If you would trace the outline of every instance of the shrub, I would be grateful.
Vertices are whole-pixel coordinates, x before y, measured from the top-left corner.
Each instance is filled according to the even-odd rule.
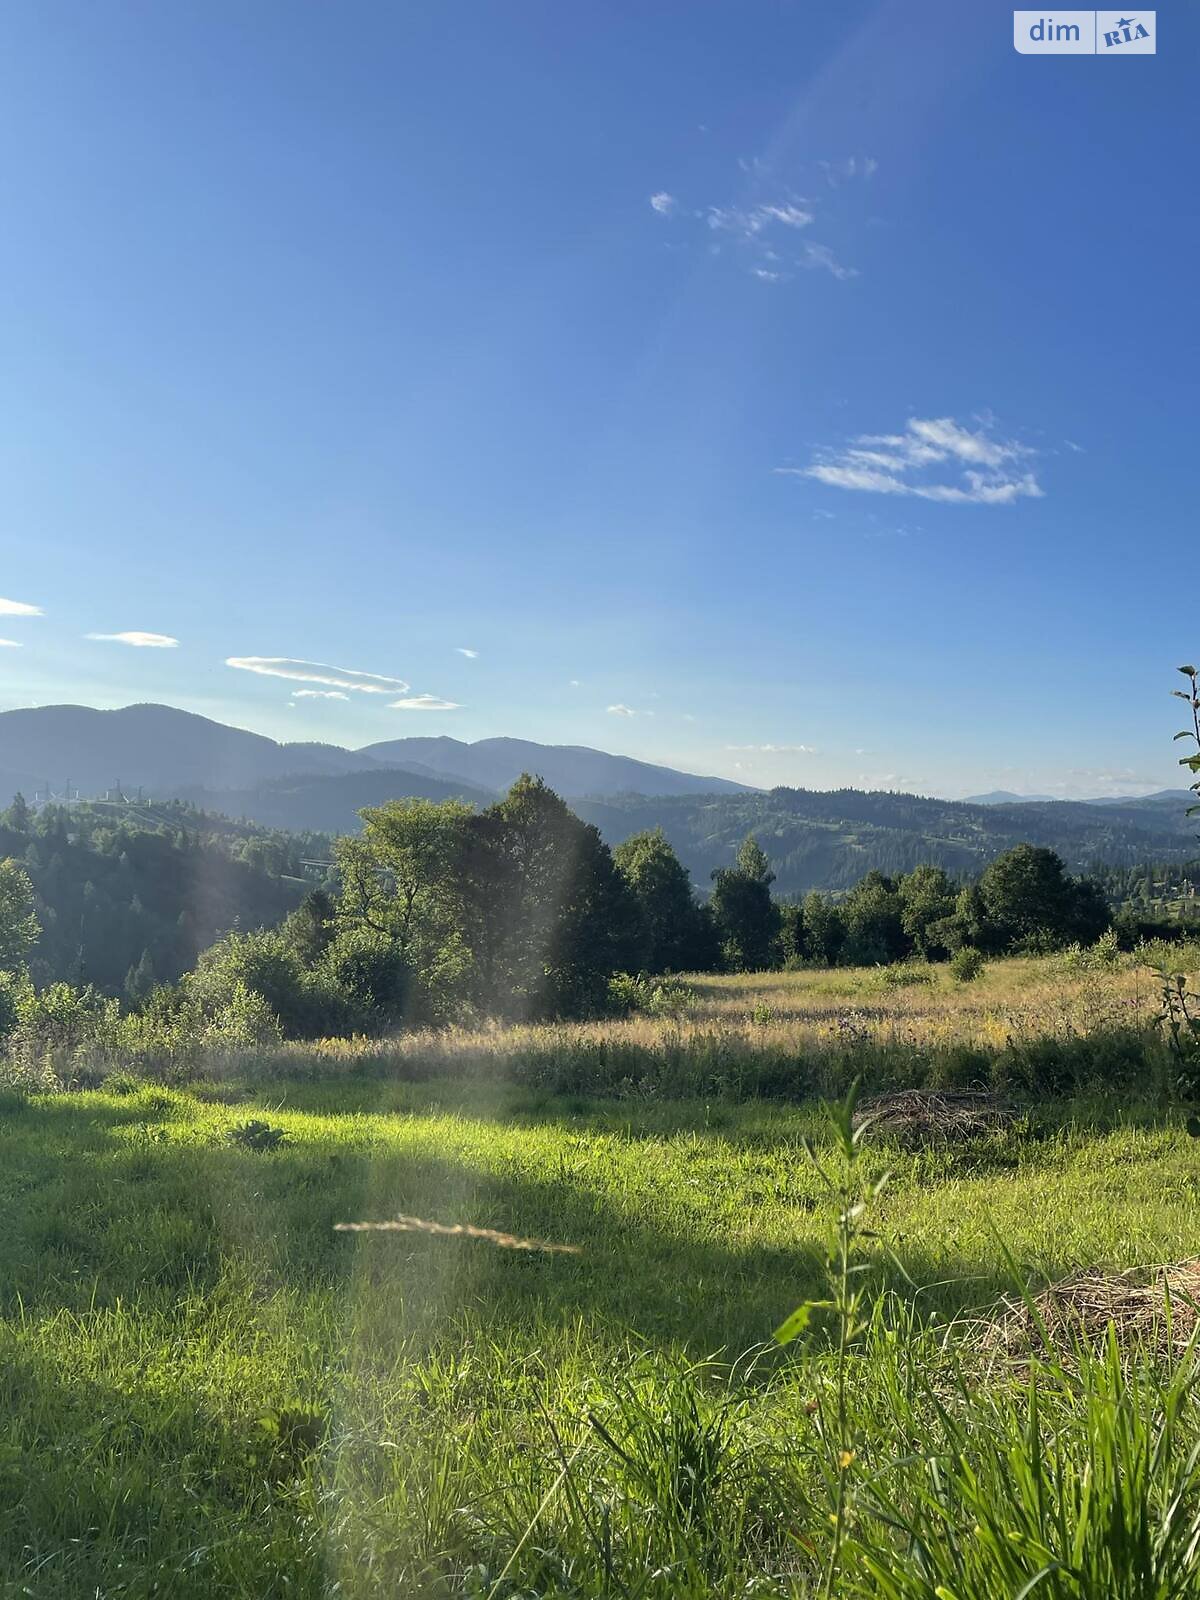
[[[985,962],[982,954],[977,948],[970,946],[963,946],[952,955],[950,964],[951,972],[956,980],[962,983],[973,982],[981,976],[985,968]]]
[[[932,985],[935,981],[934,969],[927,962],[905,961],[877,967],[870,980],[871,986],[887,992],[912,986]]]
[[[228,1136],[230,1142],[242,1148],[258,1152],[275,1150],[287,1142],[287,1136],[284,1130],[259,1119],[253,1119],[237,1125],[231,1129]]]
[[[332,995],[352,1004],[359,1014],[354,1019],[357,1031],[368,1031],[372,1026],[381,1027],[400,1020],[405,1010],[411,974],[403,953],[395,941],[363,928],[352,928],[340,932],[322,956],[318,970],[319,976],[325,980]]]
[[[618,1015],[641,1013],[658,1017],[669,1017],[681,1015],[695,1001],[695,990],[679,980],[667,977],[655,979],[642,975],[619,973],[610,978],[608,986],[609,1010]]]
[[[251,989],[239,978],[223,1004],[215,1011],[202,1030],[200,1040],[203,1047],[212,1051],[252,1048],[279,1043],[283,1034],[279,1021],[264,997]]]

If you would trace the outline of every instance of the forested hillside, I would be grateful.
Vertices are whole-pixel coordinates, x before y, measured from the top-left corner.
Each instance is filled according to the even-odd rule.
[[[712,869],[730,864],[744,836],[753,831],[770,859],[780,896],[803,894],[812,888],[848,889],[873,868],[888,873],[907,872],[927,862],[963,877],[975,876],[995,857],[1022,841],[1054,849],[1074,872],[1087,871],[1099,862],[1128,867],[1148,861],[1185,862],[1200,855],[1200,847],[1182,806],[1066,802],[978,805],[888,792],[779,790],[730,796],[614,800],[600,804],[581,802],[575,808],[612,842],[647,827],[660,826],[698,883],[705,883]]]
[[[0,815],[0,859],[14,858],[26,868],[36,893],[36,912],[42,931],[29,964],[38,983],[59,979],[93,984],[109,993],[140,999],[156,982],[173,981],[194,964],[200,952],[231,927],[254,928],[274,924],[296,906],[309,886],[302,861],[326,859],[330,841],[313,835],[276,833],[238,825],[179,804],[149,807],[81,803],[68,807],[51,806],[35,814],[19,801]]]
[[[994,858],[1021,841],[1053,848],[1074,872],[1087,871],[1100,863],[1126,868],[1147,862],[1182,863],[1200,857],[1200,847],[1182,801],[1040,802],[983,805],[881,791],[779,789],[735,794],[627,796],[571,802],[578,815],[597,826],[611,847],[641,830],[660,826],[699,886],[706,887],[713,871],[730,864],[742,840],[753,831],[769,856],[780,896],[800,895],[813,888],[847,890],[872,868],[896,874],[930,862],[957,876],[975,876]],[[379,771],[276,781],[245,791],[193,790],[188,796],[210,810],[221,810],[271,828],[311,829],[336,834],[359,830],[358,810],[397,797],[464,798],[483,808],[492,797],[467,785],[405,773]]]

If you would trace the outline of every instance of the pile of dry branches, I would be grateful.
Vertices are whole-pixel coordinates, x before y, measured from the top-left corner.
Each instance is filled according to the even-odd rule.
[[[1009,1126],[1015,1118],[1014,1110],[993,1094],[982,1090],[932,1091],[910,1090],[876,1096],[860,1102],[855,1117],[855,1126],[867,1124],[871,1133],[887,1135],[907,1143],[920,1143],[938,1140],[959,1141],[990,1133]]]

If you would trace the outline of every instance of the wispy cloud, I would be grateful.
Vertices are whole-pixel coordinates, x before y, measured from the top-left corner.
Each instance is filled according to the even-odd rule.
[[[337,690],[299,689],[293,692],[293,699],[310,699],[340,701],[348,701],[350,697],[347,693]]]
[[[0,597],[0,615],[11,616],[40,616],[44,614],[43,609],[39,606]]]
[[[618,703],[607,706],[607,713],[610,714],[630,718],[634,717],[638,714],[636,710],[622,703]]]
[[[479,654],[478,650],[467,647],[455,647],[456,652],[468,659],[473,660],[478,658]]]
[[[865,179],[872,177],[878,169],[879,162],[871,156],[857,157],[852,155],[839,160],[818,162],[830,187],[837,188],[842,184],[856,178]]]
[[[819,754],[818,750],[814,747],[803,744],[788,744],[762,743],[760,744],[730,744],[725,747],[728,751],[761,753],[766,754]]]
[[[16,641],[4,638],[0,638],[0,648],[21,648],[23,647],[20,641]]]
[[[227,657],[226,666],[263,676],[326,686],[332,688],[373,695],[406,694],[410,687],[409,683],[402,679],[293,658],[251,657]]]
[[[747,239],[757,238],[774,223],[795,229],[806,228],[814,219],[814,214],[803,205],[787,200],[776,203],[760,204],[748,209],[710,206],[707,210],[707,225],[712,230],[736,233]]]
[[[859,276],[856,268],[842,264],[827,245],[806,241],[801,255],[796,264],[806,269],[824,269],[839,281],[843,281]]]
[[[450,711],[461,708],[461,704],[430,694],[422,694],[400,698],[389,703],[389,709],[408,711]]]
[[[169,649],[177,647],[179,642],[176,638],[162,634],[137,630],[109,633],[92,632],[84,636],[89,640],[101,642],[113,642],[137,648]]]
[[[711,254],[729,253],[742,260],[751,276],[764,283],[780,283],[795,277],[797,271],[824,270],[840,282],[857,276],[857,269],[840,261],[829,245],[795,237],[819,220],[819,204],[772,182],[766,163],[740,163],[760,197],[743,204],[709,204],[698,209],[687,208],[676,197],[664,191],[650,196],[651,208],[677,226],[695,228],[698,222],[708,234]],[[871,158],[850,157],[840,162],[818,164],[831,189],[855,176],[870,176],[878,164]]]
[[[868,493],[910,496],[943,503],[997,505],[1010,504],[1021,498],[1040,498],[1044,494],[1033,472],[1025,464],[1032,451],[1019,443],[997,439],[983,426],[973,430],[948,417],[929,419],[909,419],[902,434],[862,435],[840,449],[823,451],[814,462],[805,468],[781,467],[775,471],[810,478],[834,488]]]

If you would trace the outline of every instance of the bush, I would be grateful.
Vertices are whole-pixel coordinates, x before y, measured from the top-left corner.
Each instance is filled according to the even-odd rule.
[[[657,1017],[669,1017],[681,1015],[695,1001],[695,990],[679,980],[667,977],[655,979],[642,975],[619,973],[609,979],[608,990],[609,1009],[616,1015],[628,1015],[641,1013]]]
[[[955,952],[950,961],[950,969],[955,979],[962,983],[972,982],[979,978],[985,969],[985,962],[982,954],[976,947],[964,946]]]
[[[75,988],[65,983],[56,983],[37,993],[30,985],[20,992],[17,1002],[18,1022],[8,1038],[11,1059],[29,1069],[46,1068],[64,1082],[74,1081],[85,1058],[111,1053],[117,1043],[120,1021],[118,1001],[104,997],[92,987]]]
[[[1059,959],[1067,971],[1092,971],[1112,968],[1120,962],[1121,948],[1118,933],[1110,928],[1091,947],[1085,947],[1076,942],[1062,951]]]
[[[927,963],[915,961],[905,961],[877,967],[869,981],[872,987],[888,992],[912,986],[932,985],[935,981],[934,969]]]
[[[402,1020],[409,992],[411,973],[403,954],[395,941],[366,929],[347,929],[338,934],[320,959],[318,974],[326,983],[329,994],[353,1005],[359,1014],[354,1018],[355,1031],[372,1031]]]

